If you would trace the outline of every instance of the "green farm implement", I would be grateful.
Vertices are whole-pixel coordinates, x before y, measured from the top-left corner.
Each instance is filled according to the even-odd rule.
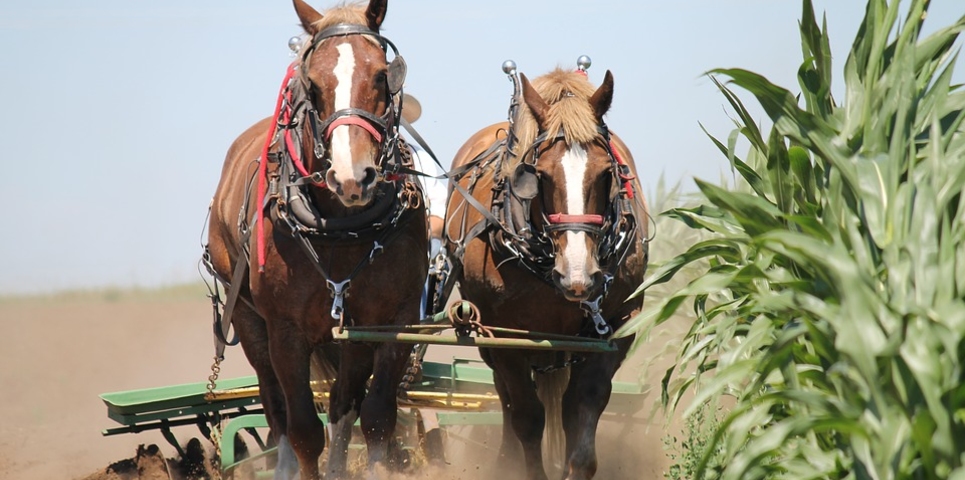
[[[461,433],[466,427],[502,425],[502,413],[493,383],[492,371],[480,360],[454,357],[448,362],[422,360],[428,345],[473,346],[566,350],[578,352],[605,351],[613,347],[605,341],[553,336],[539,338],[522,331],[497,331],[512,338],[471,335],[464,329],[462,335],[457,321],[455,335],[443,335],[440,326],[419,325],[399,331],[369,330],[347,328],[333,332],[337,341],[415,343],[414,356],[419,368],[409,370],[399,394],[399,422],[397,436],[412,458],[421,458],[428,462],[446,460],[446,450],[460,441],[472,442]],[[213,441],[219,455],[221,472],[225,478],[241,471],[257,474],[268,470],[274,449],[266,445],[267,422],[261,404],[256,376],[206,382],[107,393],[100,395],[107,407],[108,417],[120,425],[103,430],[104,436],[152,431],[158,431],[183,456],[183,451],[173,431],[175,427],[196,426],[204,437]],[[644,398],[642,386],[636,383],[614,382],[611,400],[603,418],[630,424],[634,422],[634,415],[642,409]],[[313,385],[317,403],[323,406],[327,395],[325,385]],[[327,417],[320,407],[319,417],[327,426]],[[364,449],[364,443],[360,441],[352,447],[358,450]],[[253,441],[259,451],[249,449],[248,444]],[[434,317],[438,324],[445,314]]]

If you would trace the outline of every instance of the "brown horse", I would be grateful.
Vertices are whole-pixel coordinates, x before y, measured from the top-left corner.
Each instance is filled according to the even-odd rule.
[[[642,298],[625,301],[643,279],[647,263],[647,212],[630,152],[620,139],[609,132],[602,119],[612,101],[613,79],[608,70],[600,87],[594,90],[582,68],[572,73],[558,69],[531,82],[524,76],[516,80],[522,91],[514,99],[509,121],[481,129],[465,143],[454,158],[446,224],[447,250],[453,253],[455,278],[459,281],[462,296],[478,305],[484,325],[575,336],[606,337],[642,307]],[[564,479],[591,479],[597,468],[595,446],[596,427],[610,396],[612,377],[626,355],[632,338],[616,339],[617,352],[580,354],[504,349],[480,349],[484,359],[494,371],[495,385],[501,400],[504,422],[499,465],[518,463],[520,446],[528,479],[546,479],[541,442],[545,425],[561,421],[565,439]]]
[[[341,6],[321,14],[300,0],[293,5],[308,36],[286,77],[274,115],[250,127],[230,146],[211,210],[208,256],[214,275],[229,285],[225,311],[226,321],[233,325],[247,357],[257,373],[263,404],[279,454],[275,478],[292,478],[300,468],[302,478],[320,479],[318,460],[325,443],[325,429],[316,412],[310,382],[310,359],[330,350],[334,327],[353,325],[401,325],[418,320],[421,291],[427,271],[427,228],[425,207],[415,179],[396,173],[405,166],[398,139],[404,65],[393,44],[378,32],[386,12],[386,0],[371,0],[368,6]],[[348,445],[356,417],[360,418],[370,464],[394,462],[398,388],[409,350],[404,344],[338,344],[339,362],[328,411],[332,436],[326,478],[345,475]]]

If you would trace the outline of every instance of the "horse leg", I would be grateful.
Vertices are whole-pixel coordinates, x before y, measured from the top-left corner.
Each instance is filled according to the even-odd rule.
[[[325,475],[330,479],[344,478],[347,474],[347,457],[354,424],[358,416],[366,390],[366,383],[372,371],[372,361],[371,346],[355,343],[343,343],[337,377],[332,387],[329,411],[329,426],[331,434],[331,441]]]
[[[288,448],[283,444],[288,443],[296,455],[303,480],[321,479],[318,467],[318,458],[323,451],[325,442],[324,427],[317,414],[310,385],[310,356],[314,349],[290,322],[271,330],[269,343],[271,359],[274,370],[285,395],[287,414],[287,438],[283,437],[279,443],[279,464],[290,459],[282,457]],[[282,478],[276,472],[275,479]]]
[[[526,468],[526,478],[530,480],[546,480],[547,478],[543,465],[541,444],[545,425],[545,410],[537,395],[531,371],[525,353],[511,350],[490,353],[495,373],[503,379],[508,395],[508,402],[501,397],[501,401],[508,406],[511,427],[521,445]]]
[[[362,403],[361,414],[361,425],[368,451],[368,464],[370,469],[381,463],[393,469],[400,470],[402,466],[401,449],[394,438],[398,412],[397,397],[400,383],[411,347],[405,344],[383,343],[376,348],[374,360],[375,365],[373,378],[367,395]]]
[[[285,397],[271,364],[267,327],[264,320],[244,302],[238,302],[233,313],[232,323],[238,334],[241,341],[242,350],[255,371],[258,378],[260,398],[270,430],[269,446],[279,446],[279,459],[274,469],[276,478],[293,478],[297,472],[298,464],[287,438],[287,417],[285,407]]]
[[[589,480],[595,475],[597,468],[597,460],[595,448],[596,433],[600,417],[609,401],[612,388],[611,379],[622,362],[630,343],[626,338],[619,340],[620,352],[588,355],[587,361],[572,367],[570,383],[563,397],[563,426],[566,436],[566,467],[562,477],[566,480]]]
[[[512,427],[510,403],[510,398],[506,383],[502,380],[502,376],[494,369],[493,371],[494,387],[500,399],[503,420],[502,424],[501,441],[496,463],[497,475],[511,474],[517,468],[522,467],[522,453],[520,443]],[[480,349],[480,355],[490,368],[493,369],[493,364],[490,356],[492,349]]]

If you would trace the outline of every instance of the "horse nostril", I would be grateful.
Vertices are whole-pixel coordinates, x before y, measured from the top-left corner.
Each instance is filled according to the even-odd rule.
[[[553,283],[559,287],[564,289],[568,287],[563,284],[563,275],[558,270],[554,269],[551,274]]]
[[[364,172],[365,172],[364,178],[360,182],[363,188],[369,186],[375,181],[377,176],[377,172],[375,168],[371,167],[367,167]]]
[[[341,182],[337,179],[335,170],[330,168],[325,177],[326,183],[331,186],[337,189],[341,188]]]
[[[590,281],[587,286],[588,289],[592,289],[594,287],[599,285],[603,285],[605,281],[605,277],[603,273],[599,271],[597,271],[590,276]]]

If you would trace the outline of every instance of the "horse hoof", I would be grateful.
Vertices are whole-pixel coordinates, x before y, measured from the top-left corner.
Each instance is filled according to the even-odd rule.
[[[298,463],[297,458],[287,436],[282,435],[277,447],[278,455],[278,459],[273,476],[273,480],[292,480],[296,478],[298,473]]]

